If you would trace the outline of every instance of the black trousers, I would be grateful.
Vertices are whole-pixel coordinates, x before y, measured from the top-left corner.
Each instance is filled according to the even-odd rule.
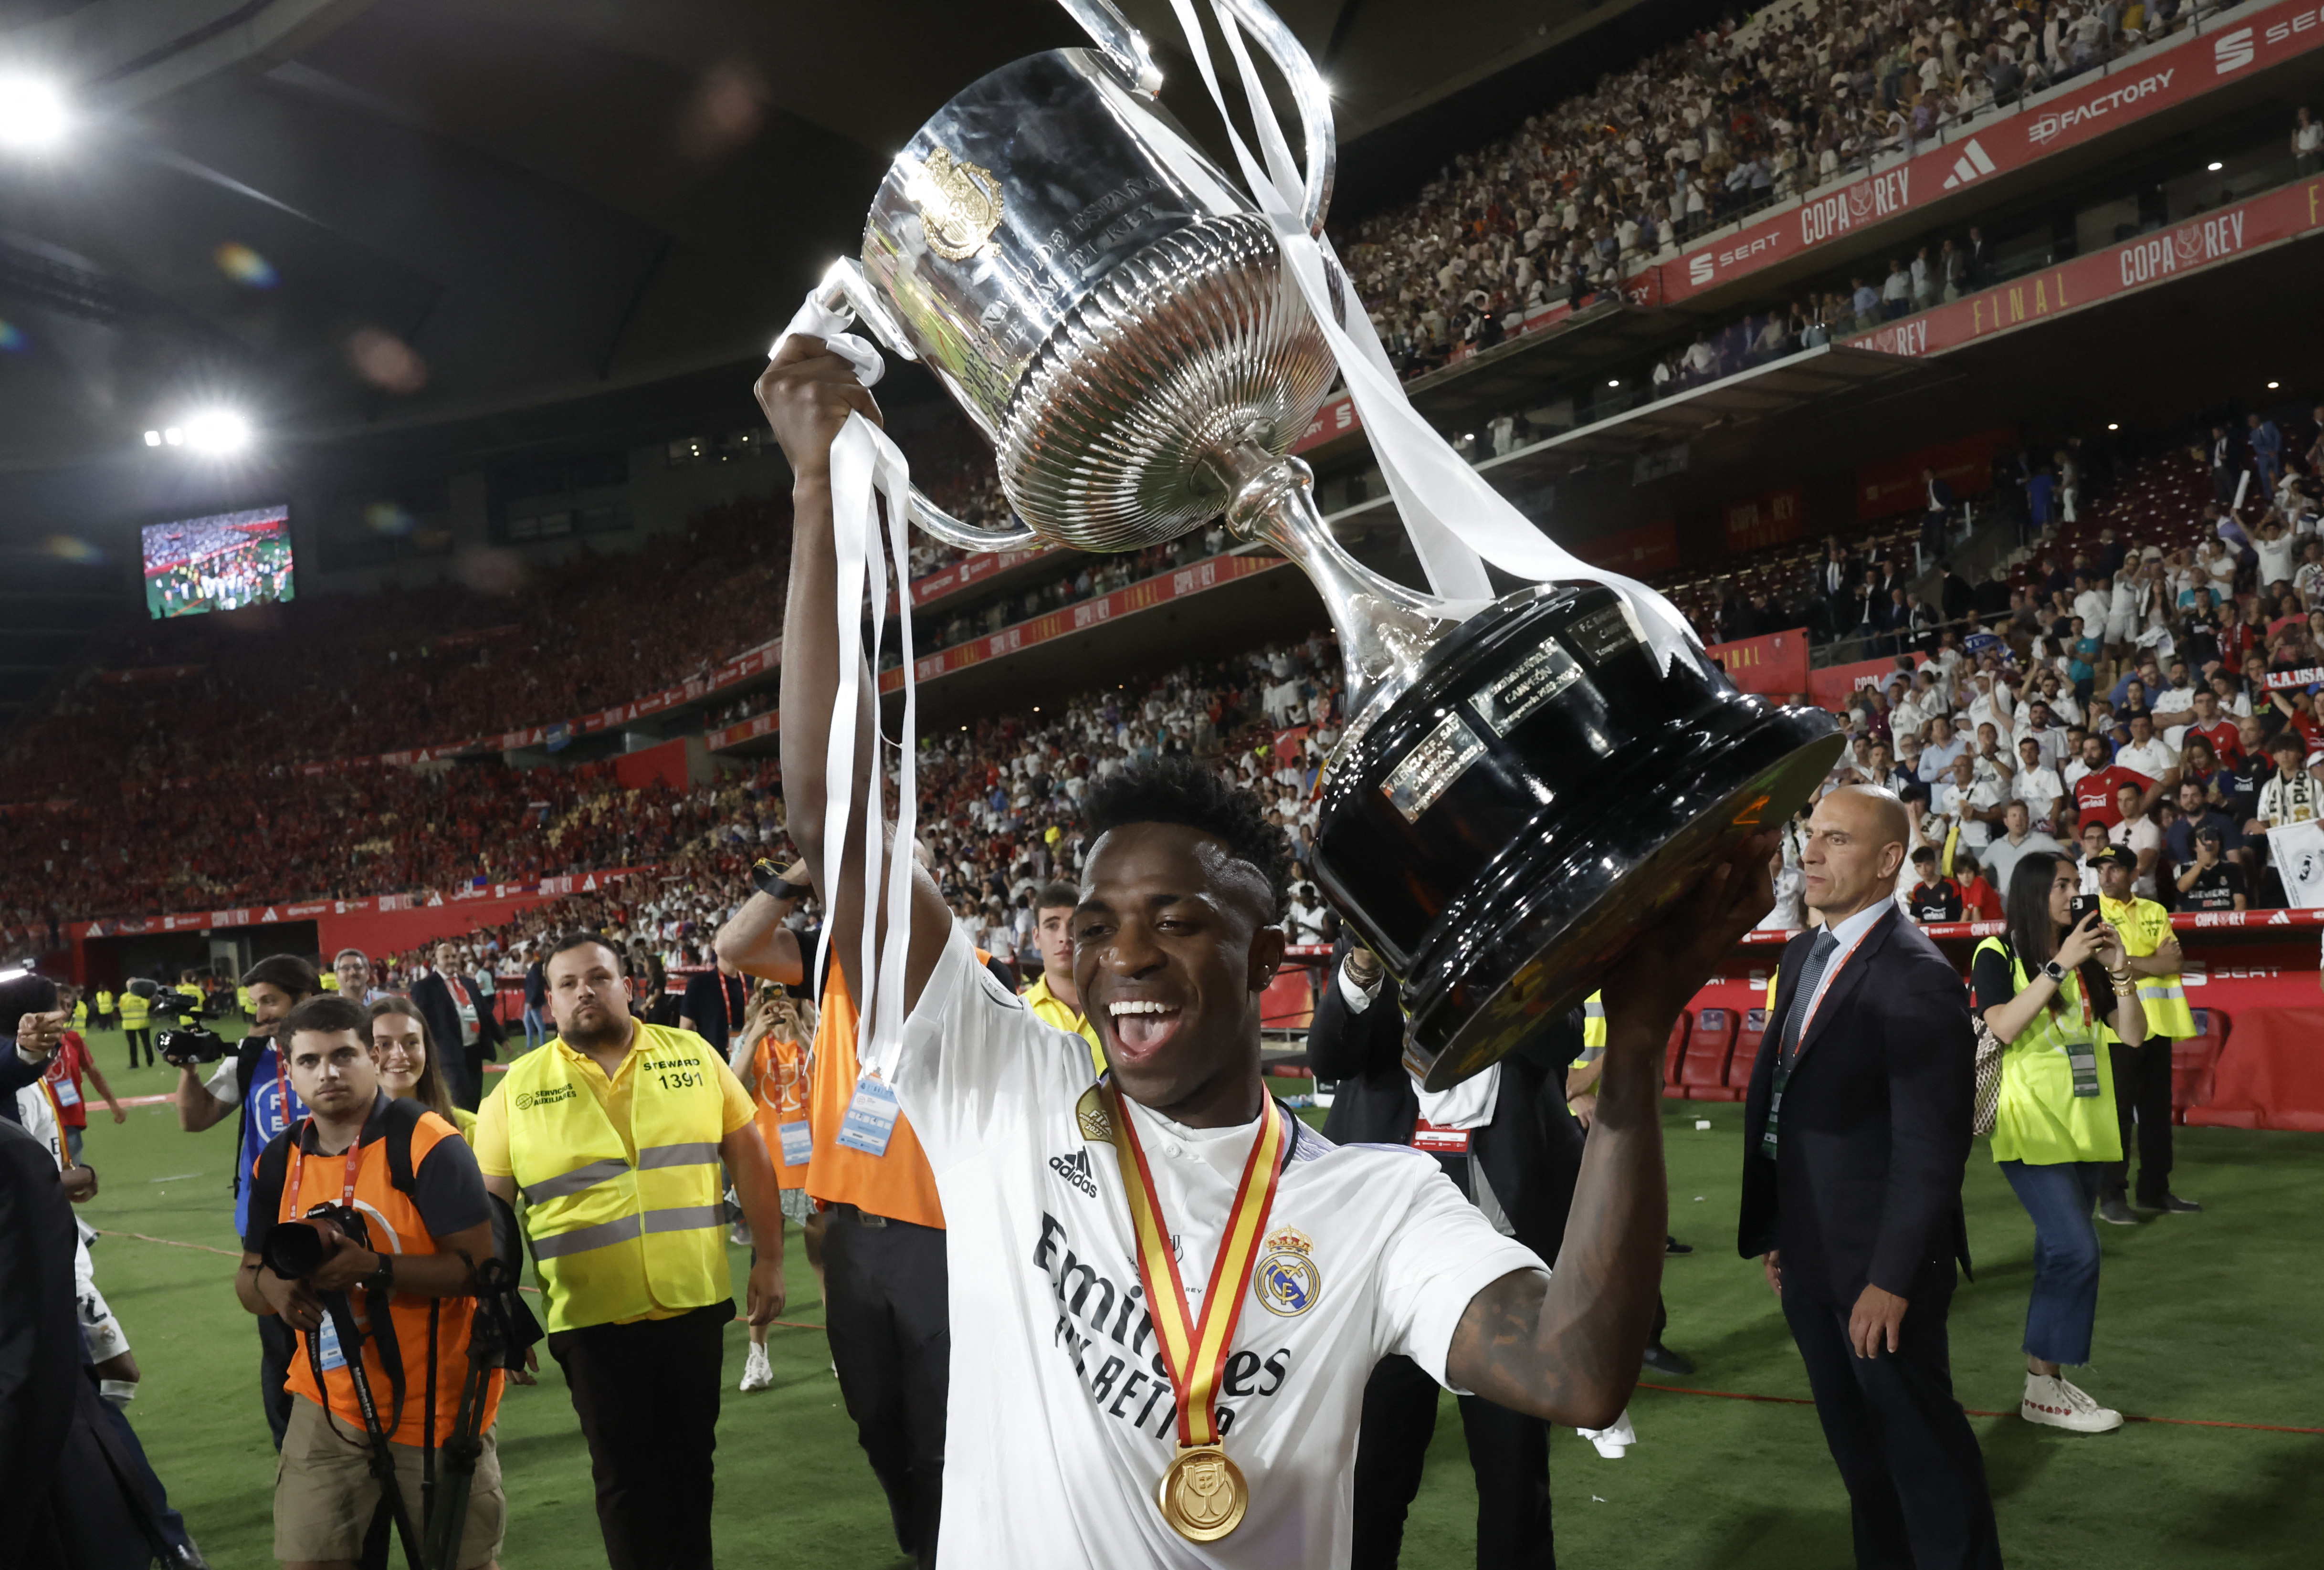
[[[300,1354],[300,1342],[297,1334],[277,1316],[268,1315],[256,1318],[262,1343],[261,1384],[262,1402],[275,1449],[281,1451],[295,1398],[287,1389],[287,1380],[293,1358]]]
[[[152,1029],[139,1028],[125,1032],[129,1053],[129,1068],[134,1069],[140,1066],[140,1051],[142,1047],[144,1066],[153,1067],[155,1060]]]
[[[491,1060],[488,1049],[481,1045],[463,1048],[460,1054],[466,1065],[466,1083],[451,1091],[456,1105],[466,1111],[476,1111],[482,1099],[484,1070],[484,1065]]]
[[[2128,1189],[2128,1156],[2134,1147],[2134,1114],[2139,1171],[2135,1191],[2141,1207],[2158,1207],[2170,1191],[2169,1180],[2172,1164],[2172,1040],[2152,1035],[2137,1048],[2114,1042],[2109,1048],[2124,1161],[2107,1164],[2101,1192],[2107,1197],[2124,1198]]]
[[[1850,1496],[1858,1570],[1998,1570],[2001,1561],[1995,1520],[1978,1442],[1951,1389],[1946,1319],[1954,1281],[1950,1262],[1941,1272],[1915,1284],[1901,1329],[1897,1353],[1858,1358],[1848,1342],[1849,1307],[1818,1301],[1797,1290],[1784,1294],[1782,1306],[1804,1363],[1827,1441]]]
[[[1366,1386],[1354,1476],[1353,1570],[1391,1570],[1397,1565],[1408,1508],[1419,1489],[1437,1415],[1440,1387],[1409,1358],[1393,1354],[1377,1364]],[[1477,1490],[1476,1561],[1480,1570],[1554,1570],[1546,1423],[1471,1395],[1458,1399]]]
[[[868,1226],[852,1207],[829,1212],[824,1244],[827,1336],[847,1412],[857,1427],[859,1441],[887,1497],[898,1545],[923,1567],[935,1565],[940,1526],[949,1364],[948,1276],[944,1230],[895,1221]]]
[[[729,1300],[663,1319],[595,1326],[552,1334],[547,1344],[561,1366],[590,1452],[597,1514],[611,1570],[712,1570],[713,1459],[721,1393],[724,1332],[734,1315]]]

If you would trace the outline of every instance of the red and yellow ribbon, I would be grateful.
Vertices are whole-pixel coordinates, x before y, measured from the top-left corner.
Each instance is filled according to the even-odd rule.
[[[1147,1161],[1118,1088],[1109,1078],[1101,1087],[1109,1117],[1119,1134],[1114,1145],[1136,1231],[1140,1276],[1176,1401],[1181,1447],[1219,1444],[1214,1400],[1278,1181],[1286,1136],[1284,1116],[1271,1100],[1243,1170],[1205,1292],[1199,1320],[1191,1325],[1183,1285]]]

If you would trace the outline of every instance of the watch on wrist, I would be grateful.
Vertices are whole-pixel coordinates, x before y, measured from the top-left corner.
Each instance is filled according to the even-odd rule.
[[[393,1255],[383,1252],[375,1256],[379,1262],[376,1269],[364,1278],[361,1284],[368,1290],[382,1292],[392,1291],[393,1283]]]
[[[2053,958],[2042,967],[2043,973],[2055,984],[2062,985],[2067,974],[2066,969]]]

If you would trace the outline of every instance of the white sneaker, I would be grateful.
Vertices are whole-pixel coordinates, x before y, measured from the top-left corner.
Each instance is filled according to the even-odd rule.
[[[1636,1444],[1637,1440],[1627,1407],[1618,1417],[1615,1424],[1605,1429],[1576,1429],[1579,1436],[1591,1442],[1602,1458],[1622,1459],[1629,1446]]]
[[[2118,1411],[2100,1406],[2094,1399],[2065,1378],[2040,1375],[2028,1372],[2019,1415],[2025,1420],[2081,1433],[2104,1433],[2121,1428],[2124,1419]]]
[[[763,1345],[754,1343],[748,1347],[746,1364],[740,1383],[740,1389],[743,1393],[770,1388],[774,1381],[767,1350]]]

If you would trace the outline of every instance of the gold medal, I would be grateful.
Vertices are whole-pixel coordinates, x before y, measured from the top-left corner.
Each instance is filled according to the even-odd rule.
[[[1167,1523],[1183,1537],[1196,1542],[1211,1542],[1228,1536],[1240,1523],[1249,1504],[1249,1489],[1240,1471],[1217,1445],[1183,1446],[1157,1484],[1157,1503]]]
[[[1179,1450],[1157,1486],[1157,1507],[1172,1529],[1192,1542],[1214,1542],[1235,1530],[1246,1513],[1250,1494],[1246,1479],[1221,1447],[1216,1397],[1243,1299],[1250,1288],[1265,1225],[1291,1138],[1286,1114],[1269,1101],[1240,1180],[1198,1318],[1189,1314],[1167,1226],[1133,1125],[1120,1103],[1120,1092],[1109,1078],[1101,1088],[1136,1232],[1140,1276],[1157,1331],[1157,1346],[1177,1399]]]

